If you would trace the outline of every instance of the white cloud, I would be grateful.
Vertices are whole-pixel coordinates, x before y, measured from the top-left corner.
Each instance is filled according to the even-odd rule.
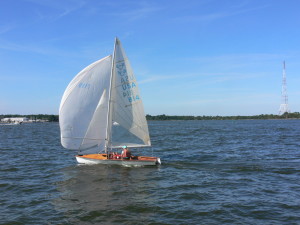
[[[150,6],[149,2],[138,2],[140,1],[134,2],[129,2],[125,1],[120,4],[116,5],[111,5],[112,7],[117,9],[116,11],[106,12],[105,14],[110,16],[121,17],[128,21],[134,21],[139,19],[148,17],[153,14],[162,10],[164,9],[160,6],[154,6],[152,3]]]
[[[26,0],[24,1],[30,2],[43,7],[44,7],[50,8],[56,11],[51,11],[51,14],[45,14],[43,10],[40,8],[37,10],[35,10],[36,14],[38,15],[39,19],[48,19],[52,21],[55,21],[72,13],[73,12],[78,10],[85,6],[87,2],[82,0],[66,0],[62,1],[48,0]]]
[[[0,34],[4,34],[14,29],[15,27],[15,25],[9,24],[3,24],[5,25],[1,25],[0,28]]]
[[[68,56],[73,55],[69,52],[66,52],[58,48],[42,46],[39,46],[35,44],[18,44],[0,39],[0,49],[2,49],[19,52],[30,52],[34,53],[47,55],[52,54],[57,55]]]
[[[256,7],[248,8],[246,3],[243,3],[239,5],[234,5],[226,10],[219,12],[213,12],[205,14],[201,14],[186,16],[180,16],[176,18],[176,21],[187,22],[194,22],[206,24],[229,17],[230,17],[246,13],[263,9],[269,7],[269,5],[264,5]]]
[[[139,84],[142,84],[154,82],[164,80],[174,79],[178,78],[182,78],[182,76],[177,75],[173,76],[167,75],[157,75],[155,76],[151,76],[150,78],[139,81]]]

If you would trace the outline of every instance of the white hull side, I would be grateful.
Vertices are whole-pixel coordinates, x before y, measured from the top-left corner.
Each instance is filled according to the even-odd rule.
[[[89,165],[96,164],[105,164],[114,165],[133,166],[149,166],[154,165],[161,164],[160,157],[159,159],[158,157],[156,161],[136,160],[103,160],[86,158],[80,157],[76,157],[77,162],[81,164],[91,164]]]

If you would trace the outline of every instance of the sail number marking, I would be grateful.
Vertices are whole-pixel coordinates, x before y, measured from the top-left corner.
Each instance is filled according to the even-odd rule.
[[[84,83],[82,82],[78,84],[78,87],[81,88],[89,89],[91,85],[88,83]]]
[[[129,76],[128,75],[126,68],[126,66],[124,62],[121,62],[116,65],[118,77],[120,78],[123,94],[123,96],[125,99],[126,97],[130,104],[131,103],[140,100],[140,98],[138,94],[134,92],[138,91],[136,89],[136,85],[134,81],[134,77],[133,75]]]

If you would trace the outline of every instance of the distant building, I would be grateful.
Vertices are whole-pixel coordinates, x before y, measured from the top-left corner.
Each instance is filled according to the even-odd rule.
[[[28,118],[24,117],[16,117],[14,118],[5,118],[1,119],[1,122],[28,122]]]

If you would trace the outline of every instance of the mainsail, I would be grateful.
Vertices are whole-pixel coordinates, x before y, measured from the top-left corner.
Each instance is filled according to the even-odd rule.
[[[150,139],[142,101],[139,92],[136,80],[128,60],[119,40],[116,37],[114,52],[114,56],[108,56],[90,65],[80,72],[69,84],[62,98],[59,112],[59,116],[61,133],[61,142],[64,147],[70,149],[75,149],[85,154],[92,153],[97,153],[101,151],[125,145],[132,147],[151,146]]]
[[[109,139],[110,147],[119,147],[123,145],[133,147],[150,146],[151,144],[149,135],[147,122],[145,117],[143,104],[140,95],[134,74],[124,50],[119,40],[116,37],[114,52],[112,74],[113,72],[110,102],[110,118],[109,120],[110,124],[108,129],[111,129]],[[113,126],[113,123],[117,123],[117,126]]]

